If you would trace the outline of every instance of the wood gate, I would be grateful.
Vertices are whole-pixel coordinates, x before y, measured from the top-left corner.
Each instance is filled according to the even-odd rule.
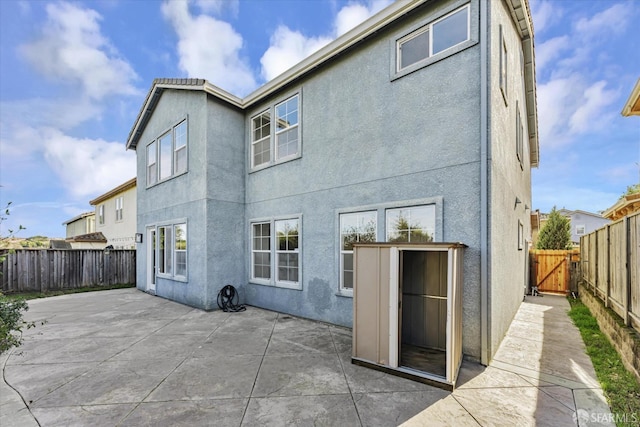
[[[570,291],[571,279],[571,264],[579,260],[579,249],[571,250],[531,250],[531,280],[532,284],[537,285],[540,292],[548,292],[552,293],[565,294]]]

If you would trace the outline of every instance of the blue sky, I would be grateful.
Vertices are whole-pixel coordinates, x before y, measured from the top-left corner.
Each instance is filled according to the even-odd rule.
[[[0,1],[0,186],[0,206],[12,201],[11,218],[1,225],[0,235],[20,224],[28,228],[19,235],[65,236],[63,221],[91,209],[88,201],[135,176],[135,153],[124,149],[125,140],[154,77],[200,77],[236,95],[244,96],[389,4],[390,0],[231,0],[151,1],[147,0],[39,1]],[[533,208],[548,211],[554,206],[597,212],[611,206],[628,185],[638,182],[640,157],[640,117],[625,118],[619,114],[640,74],[640,44],[634,24],[640,21],[640,2],[628,0],[536,0],[531,2],[535,31],[540,143],[540,167],[533,170]]]

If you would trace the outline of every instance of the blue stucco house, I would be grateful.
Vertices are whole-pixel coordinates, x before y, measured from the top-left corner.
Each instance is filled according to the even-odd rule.
[[[232,283],[247,304],[345,326],[352,326],[353,242],[415,241],[460,242],[465,244],[463,300],[463,350],[469,358],[489,363],[523,298],[527,273],[527,244],[530,239],[531,169],[539,163],[532,20],[527,0],[414,0],[398,1],[242,99],[200,79],[155,79],[132,128],[126,146],[137,154],[137,233],[144,235],[137,247],[137,286],[142,290],[201,309],[217,309],[216,298],[221,287]]]

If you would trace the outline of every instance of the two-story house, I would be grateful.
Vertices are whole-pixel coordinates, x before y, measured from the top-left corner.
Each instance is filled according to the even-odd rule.
[[[564,208],[557,211],[563,216],[570,220],[571,230],[571,240],[574,245],[579,245],[581,236],[588,234],[606,225],[612,221],[599,214],[589,212],[581,210],[569,210]]]
[[[136,182],[136,178],[132,178],[126,182],[114,188],[90,201],[90,203],[95,209],[95,231],[103,234],[106,239],[106,246],[110,246],[114,249],[135,249],[135,238],[137,223]]]
[[[247,304],[341,325],[352,326],[353,264],[352,242],[412,240],[465,243],[463,303],[463,350],[467,357],[489,363],[523,298],[527,273],[527,242],[530,238],[531,168],[538,165],[536,96],[532,22],[527,0],[417,0],[396,2],[242,99],[200,79],[155,79],[129,134],[127,147],[137,153],[137,231],[145,236],[137,246],[137,287],[157,295],[204,309],[215,309],[217,293],[227,284],[234,284]]]

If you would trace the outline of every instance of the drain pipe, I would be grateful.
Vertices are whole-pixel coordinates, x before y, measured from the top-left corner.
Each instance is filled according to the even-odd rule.
[[[489,232],[488,227],[488,217],[489,213],[488,204],[488,138],[489,129],[488,108],[488,88],[489,84],[488,61],[489,42],[487,33],[489,24],[488,7],[488,0],[480,0],[480,7],[480,318],[481,346],[481,363],[486,366],[489,362],[489,341],[490,337],[489,322],[489,304],[488,271],[489,262],[488,243]]]

